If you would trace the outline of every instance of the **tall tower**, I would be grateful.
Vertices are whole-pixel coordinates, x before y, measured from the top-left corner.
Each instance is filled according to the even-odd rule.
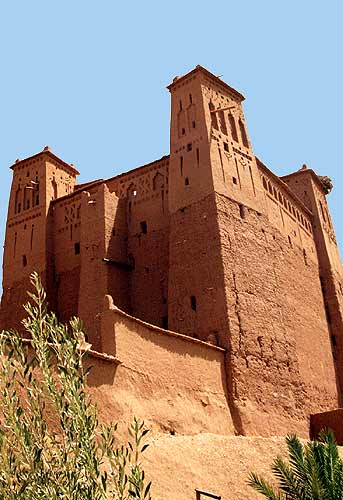
[[[17,160],[11,167],[13,175],[7,219],[3,263],[3,294],[1,304],[1,327],[19,327],[21,319],[26,315],[21,305],[26,303],[28,298],[26,292],[30,288],[29,277],[33,271],[39,272],[48,295],[48,299],[53,306],[54,300],[54,294],[51,278],[53,273],[52,252],[53,238],[51,232],[51,224],[48,224],[50,202],[73,191],[78,172],[73,166],[66,163],[53,154],[49,148],[45,147],[43,151],[23,160]]]
[[[248,137],[242,105],[244,98],[241,94],[202,67],[198,66],[182,78],[175,78],[168,88],[171,94],[171,118],[169,186],[170,236],[169,326],[177,331],[196,335],[204,340],[215,337],[222,345],[227,346],[228,338],[228,318],[226,302],[222,251],[216,194],[221,194],[230,199],[235,200],[242,211],[248,206],[261,212],[265,209],[261,182],[251,144]]]
[[[332,188],[331,181],[327,178],[317,176],[313,170],[308,168],[304,165],[300,170],[282,178],[312,212],[313,216],[313,231],[318,257],[320,277],[326,315],[330,333],[333,352],[335,360],[337,377],[340,388],[340,406],[343,402],[343,268],[339,253],[332,220],[326,198]]]

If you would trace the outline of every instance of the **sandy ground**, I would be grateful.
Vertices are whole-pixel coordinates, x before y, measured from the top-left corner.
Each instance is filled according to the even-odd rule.
[[[247,485],[247,478],[250,471],[261,473],[267,478],[271,478],[270,466],[275,455],[285,455],[285,439],[281,437],[268,438],[254,437],[232,437],[209,434],[199,434],[194,436],[162,435],[152,439],[150,447],[146,452],[144,466],[147,474],[153,481],[153,500],[188,500],[195,499],[195,488],[211,492],[221,496],[223,500],[243,500],[263,498]]]

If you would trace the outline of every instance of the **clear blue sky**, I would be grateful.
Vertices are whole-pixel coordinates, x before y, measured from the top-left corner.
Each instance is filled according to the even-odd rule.
[[[99,177],[109,177],[160,157],[169,152],[169,94],[165,88],[175,75],[181,75],[200,63],[246,96],[245,111],[249,132],[256,154],[279,176],[295,170],[305,163],[321,174],[330,175],[335,187],[328,199],[333,216],[341,252],[343,248],[343,223],[341,216],[343,189],[342,159],[339,149],[341,143],[343,107],[342,38],[343,1],[273,0],[229,1],[176,0],[172,1],[60,0],[3,0],[0,5],[0,61],[1,67],[0,94],[0,237],[3,241],[11,172],[8,168],[16,159],[32,155],[48,144],[60,158],[76,165],[81,173],[79,182]]]

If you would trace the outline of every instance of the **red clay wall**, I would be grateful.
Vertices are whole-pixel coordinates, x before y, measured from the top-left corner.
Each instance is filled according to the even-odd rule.
[[[170,218],[169,275],[169,313],[170,329],[205,340],[220,342],[222,346],[226,346],[227,330],[228,322],[222,268],[220,240],[216,217],[217,213],[214,195],[209,195],[205,199],[176,212]]]
[[[265,217],[250,209],[245,209],[243,214],[235,202],[223,196],[217,196],[218,214],[222,244],[222,252],[230,326],[232,375],[234,382],[232,389],[242,418],[242,427],[245,433],[252,434],[280,433],[292,430],[306,435],[308,427],[308,415],[312,413],[334,408],[337,404],[337,396],[335,372],[328,327],[319,277],[318,263],[314,254],[305,260],[302,248],[289,242]]]
[[[130,268],[127,273],[130,299],[130,308],[121,307],[114,295],[115,304],[131,314],[157,326],[167,326],[168,272],[169,214],[168,209],[168,156],[157,161],[107,181],[110,190],[116,193],[125,209],[126,219],[126,259]],[[114,251],[116,235],[113,239],[112,253]],[[123,217],[119,223],[123,227]]]
[[[223,350],[193,339],[157,328],[135,319],[116,309],[107,309],[101,314],[102,343],[104,351],[115,356],[121,364],[112,368],[104,361],[95,361],[95,367],[91,373],[89,383],[92,392],[99,405],[101,418],[128,421],[135,415],[145,420],[149,426],[158,431],[175,433],[190,434],[201,432],[210,432],[231,435],[234,431],[227,401],[224,356]],[[106,307],[113,307],[109,301]]]

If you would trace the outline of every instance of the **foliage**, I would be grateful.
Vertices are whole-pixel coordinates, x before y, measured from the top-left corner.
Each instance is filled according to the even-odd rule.
[[[322,185],[325,192],[325,194],[329,194],[332,191],[333,187],[333,183],[331,179],[327,176],[321,176],[319,175],[318,177]]]
[[[96,408],[90,401],[85,391],[87,377],[89,370],[84,367],[85,345],[81,322],[74,317],[68,326],[59,323],[55,315],[48,312],[45,303],[46,296],[37,274],[33,273],[30,278],[36,293],[29,294],[32,301],[25,306],[29,318],[23,322],[31,342],[26,341],[15,331],[2,331],[0,338],[0,500],[24,499],[29,500],[47,499],[90,500],[127,500],[132,498],[150,500],[150,483],[146,483],[140,460],[141,453],[148,447],[144,440],[147,433],[143,423],[135,419],[129,429],[129,442],[125,445],[117,445],[115,435],[117,425],[99,425]]]
[[[313,441],[303,445],[295,435],[290,435],[286,437],[288,452],[288,463],[279,457],[274,460],[272,471],[278,483],[278,489],[274,488],[261,477],[254,473],[250,473],[249,483],[255,490],[271,500],[278,500],[282,499],[293,500],[339,500],[343,498],[343,465],[332,431],[328,430],[321,433],[318,441]]]

